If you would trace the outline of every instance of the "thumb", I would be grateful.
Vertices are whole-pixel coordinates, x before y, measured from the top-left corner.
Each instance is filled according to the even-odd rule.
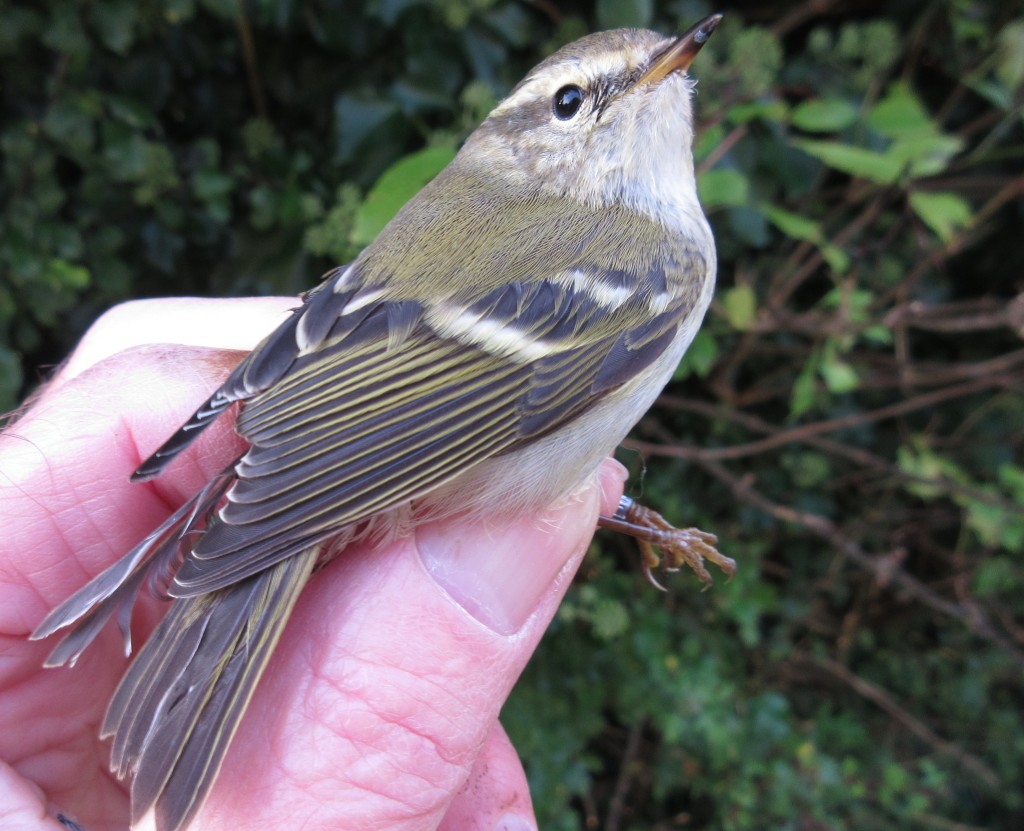
[[[519,631],[554,587],[557,577],[569,561],[582,556],[594,532],[600,499],[603,513],[612,514],[616,509],[605,504],[604,490],[620,492],[624,470],[613,461],[605,467],[597,487],[587,487],[569,504],[545,516],[524,517],[508,525],[475,525],[468,528],[449,528],[439,524],[428,525],[417,532],[417,543],[422,561],[428,572],[457,605],[499,635],[511,635]],[[558,582],[561,589],[549,610],[552,616],[566,586]],[[570,572],[575,573],[576,560]]]
[[[7,831],[62,831],[62,824],[49,815],[41,789],[22,776],[13,767],[0,760],[0,826]]]
[[[621,467],[605,464],[600,475],[559,508],[499,523],[445,522],[419,528],[415,536],[378,549],[351,548],[306,587],[229,754],[205,811],[209,827],[268,824],[277,815],[299,824],[409,831],[437,828],[453,798],[468,777],[510,691],[557,608],[590,541],[599,511],[613,513],[622,486]]]

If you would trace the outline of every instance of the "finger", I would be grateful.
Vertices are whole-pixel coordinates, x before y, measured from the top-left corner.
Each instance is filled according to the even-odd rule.
[[[55,381],[61,383],[68,381],[92,366],[126,349],[148,344],[172,344],[242,351],[250,351],[270,332],[285,320],[289,312],[300,302],[294,297],[264,297],[217,299],[195,298],[168,298],[132,301],[115,306],[106,312],[91,326],[57,374]]]
[[[130,484],[129,476],[148,449],[154,447],[224,378],[234,360],[228,353],[181,347],[142,347],[117,354],[70,382],[44,394],[29,412],[0,436],[0,512],[9,519],[1,542],[0,572],[7,587],[25,586],[33,603],[24,611],[38,619],[48,607],[104,568],[158,524],[179,504],[231,458],[217,445],[228,440],[230,425],[221,426],[169,475],[161,489]],[[11,632],[6,615],[14,610],[5,604],[0,612],[0,627]],[[38,620],[23,623],[29,630]]]
[[[0,575],[8,602],[0,605],[0,631],[25,634],[41,618],[46,609],[125,552],[242,450],[227,418],[212,426],[190,451],[154,484],[132,485],[127,479],[143,458],[172,433],[216,387],[244,354],[225,351],[220,347],[251,345],[261,339],[292,298],[271,298],[266,301],[146,301],[119,307],[92,328],[56,383],[43,389],[20,419],[0,433],[0,514],[8,519],[0,546]],[[138,338],[147,333],[170,338],[176,331],[210,341],[217,349],[177,345],[139,346],[123,333],[119,319],[134,318]],[[194,324],[193,317],[218,319],[220,326]]]
[[[438,831],[537,831],[525,773],[515,750],[500,723],[494,722],[485,743],[465,783],[453,800],[446,813]]]
[[[49,817],[42,791],[5,762],[0,761],[0,827],[8,831],[68,831],[55,818]]]
[[[412,831],[436,828],[472,770],[510,690],[553,615],[590,541],[599,509],[612,510],[621,491],[621,468],[602,467],[601,487],[592,482],[559,507],[510,520],[452,522],[375,550],[351,548],[310,582],[259,686],[205,810],[198,816],[203,827],[224,828],[289,819],[289,823]],[[480,575],[508,587],[490,592],[484,605],[448,588],[478,584]],[[454,563],[440,576],[425,560],[442,558],[441,553],[424,556],[423,548],[443,543]]]
[[[238,452],[229,418],[209,430],[210,435],[164,477],[159,486],[130,484],[128,478],[143,454],[159,445],[224,378],[243,354],[218,347],[251,347],[295,300],[280,298],[271,301],[233,302],[188,301],[136,303],[109,315],[92,329],[58,384],[46,385],[18,421],[0,433],[0,515],[6,519],[0,542],[0,644],[7,658],[0,673],[6,729],[0,730],[0,757],[10,760],[63,805],[73,806],[92,822],[124,811],[124,795],[117,783],[97,769],[94,754],[101,751],[95,732],[124,661],[123,649],[112,626],[76,669],[41,672],[42,659],[53,643],[29,643],[25,638],[49,608],[124,553]],[[138,346],[138,341],[210,342],[216,349],[172,345]],[[16,793],[0,781],[0,812],[9,808]],[[141,623],[152,622],[157,604],[144,597]],[[0,827],[17,827],[13,813],[1,814]],[[130,317],[138,324],[134,334],[123,326]],[[43,827],[33,816],[27,827]],[[208,323],[196,326],[196,313]]]
[[[95,732],[125,662],[123,643],[115,627],[108,627],[76,668],[42,671],[42,661],[54,642],[31,642],[26,639],[47,611],[139,541],[172,511],[167,495],[150,486],[131,485],[127,478],[139,461],[139,446],[156,445],[172,427],[164,421],[177,408],[181,418],[194,407],[198,385],[200,402],[227,370],[225,352],[162,346],[125,351],[40,397],[29,413],[0,437],[0,515],[6,519],[0,541],[0,649],[6,657],[0,669],[1,720],[0,757],[12,760],[52,797],[92,821],[98,812],[113,813],[115,805],[125,806],[124,796],[112,778],[99,773],[96,754],[104,753]],[[214,460],[221,448],[207,445],[205,455],[200,448],[168,474],[183,495],[197,487],[226,460]],[[162,604],[144,596],[135,619],[138,634],[151,626]],[[231,425],[225,425],[225,446]]]

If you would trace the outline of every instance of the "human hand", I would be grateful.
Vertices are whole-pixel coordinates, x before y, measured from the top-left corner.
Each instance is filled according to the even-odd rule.
[[[622,481],[621,467],[607,463],[595,482],[543,515],[485,526],[449,521],[419,527],[413,536],[371,551],[355,545],[316,576],[304,591],[238,732],[208,801],[195,822],[196,829],[288,827],[463,831],[536,828],[519,759],[497,721],[498,712],[563,596],[591,536],[599,513],[614,514]],[[127,663],[116,627],[108,627],[73,669],[41,669],[52,643],[26,640],[47,611],[130,548],[236,456],[242,446],[227,422],[215,425],[158,480],[130,485],[128,475],[223,379],[243,353],[280,322],[293,300],[270,298],[240,301],[145,301],[116,308],[99,322],[26,413],[0,436],[0,513],[5,523],[0,555],[0,827],[59,830],[58,809],[91,831],[126,827],[128,790],[107,771],[108,746],[98,738],[99,723]],[[167,605],[144,597],[133,618],[134,642],[139,646]]]

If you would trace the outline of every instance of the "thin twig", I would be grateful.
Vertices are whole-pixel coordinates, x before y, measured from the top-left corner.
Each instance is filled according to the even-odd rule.
[[[989,828],[973,825],[932,814],[926,813],[915,813],[914,820],[924,825],[943,831],[990,831]]]
[[[627,797],[633,776],[635,762],[640,750],[642,735],[645,726],[646,720],[641,714],[636,720],[630,729],[620,765],[619,771],[609,804],[607,817],[604,826],[604,831],[618,831],[622,824],[623,814]]]
[[[793,30],[816,18],[821,17],[834,10],[838,3],[834,0],[809,0],[794,8],[780,18],[772,25],[771,30],[774,35],[781,38]]]
[[[736,476],[723,465],[695,454],[691,459],[711,475],[728,485],[736,498],[782,521],[801,526],[828,543],[873,576],[880,586],[895,585],[909,596],[933,610],[956,620],[977,636],[1000,647],[1017,662],[1024,667],[1024,653],[1011,641],[998,632],[979,608],[966,608],[941,596],[910,575],[895,566],[896,560],[888,556],[872,556],[846,535],[830,520],[823,516],[802,511],[776,502],[754,488],[751,476]],[[654,455],[666,455],[666,446],[635,441],[629,444],[643,453]]]
[[[885,408],[844,418],[817,422],[798,428],[786,430],[756,416],[703,402],[663,395],[658,404],[671,409],[697,413],[715,421],[726,419],[753,431],[768,434],[766,439],[725,448],[700,448],[684,447],[670,442],[666,445],[645,445],[629,438],[622,445],[646,452],[652,452],[652,447],[657,447],[656,455],[671,456],[693,460],[712,460],[740,458],[777,447],[799,442],[865,467],[883,471],[904,481],[940,488],[946,493],[960,496],[1008,510],[1016,510],[1016,505],[989,492],[942,476],[923,477],[910,474],[887,459],[864,449],[821,437],[821,433],[848,428],[901,413],[884,412],[891,408]],[[747,453],[731,453],[737,448],[747,448]],[[932,406],[934,402],[921,405]]]
[[[900,293],[905,293],[932,269],[961,251],[967,246],[968,241],[988,218],[1005,205],[1024,193],[1024,175],[1009,181],[980,208],[974,214],[971,225],[955,234],[952,240],[935,248],[921,257],[917,264],[891,293],[878,297],[877,304],[881,307],[892,306]]]
[[[848,685],[857,693],[885,711],[908,730],[939,753],[953,759],[993,789],[1000,787],[1002,783],[998,773],[984,762],[959,746],[940,737],[923,722],[897,703],[894,697],[880,686],[857,675],[840,663],[828,657],[803,655],[799,657],[817,665]]]
[[[735,144],[747,134],[748,128],[746,124],[741,124],[728,133],[699,165],[698,169],[698,173],[702,173],[711,168],[724,156],[730,151]]]
[[[240,38],[247,79],[254,106],[259,117],[264,120],[268,120],[268,113],[258,70],[254,40],[251,27],[246,13],[244,0],[237,0],[238,13],[235,18]]]
[[[866,412],[852,414],[847,416],[810,423],[786,430],[782,430],[764,439],[728,447],[700,449],[702,459],[735,459],[757,454],[788,444],[803,441],[812,436],[844,430],[883,420],[889,419],[933,406],[946,400],[968,396],[995,386],[1002,386],[1001,379],[983,378],[936,390]],[[664,397],[658,401],[670,407],[677,406],[678,399]]]
[[[988,297],[967,301],[943,304],[927,304],[917,300],[893,308],[885,315],[884,324],[891,329],[899,325],[913,327],[921,330],[948,333],[959,333],[991,330],[1006,327],[1024,336],[1024,292],[1009,301]]]

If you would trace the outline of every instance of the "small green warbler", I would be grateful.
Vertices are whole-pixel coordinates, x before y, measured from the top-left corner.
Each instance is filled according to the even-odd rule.
[[[697,198],[693,158],[692,83],[685,71],[722,17],[715,14],[678,38],[635,29],[595,34],[568,45],[534,68],[469,138],[452,163],[406,205],[356,261],[331,273],[278,328],[242,361],[219,390],[134,475],[137,480],[157,475],[207,425],[238,401],[237,432],[250,444],[246,452],[128,554],[55,609],[32,634],[39,639],[71,626],[47,665],[73,663],[115,612],[130,650],[128,623],[135,594],[147,579],[174,602],[129,669],[112,699],[101,732],[113,737],[112,770],[132,779],[132,822],[152,811],[161,831],[176,831],[190,822],[210,789],[239,721],[302,588],[317,564],[355,539],[384,539],[420,522],[458,513],[482,517],[539,511],[586,480],[652,404],[688,347],[710,303],[717,265],[713,237]],[[660,516],[625,498],[616,514],[600,522],[639,538],[648,575],[661,554],[668,569],[689,565],[708,583],[703,557],[732,573],[734,563],[717,552],[710,534],[672,528]]]

